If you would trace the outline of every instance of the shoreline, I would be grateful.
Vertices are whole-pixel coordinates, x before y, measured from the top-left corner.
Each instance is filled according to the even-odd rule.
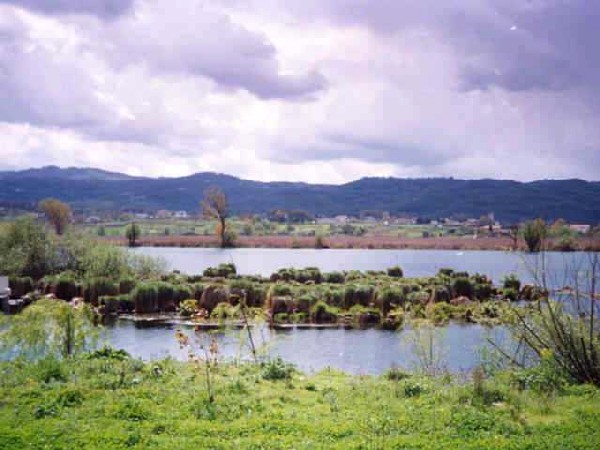
[[[353,249],[364,250],[379,249],[402,250],[447,250],[470,251],[526,251],[525,243],[519,242],[517,248],[513,248],[513,243],[511,239],[506,237],[479,237],[475,239],[470,237],[397,238],[385,236],[349,236],[335,235],[323,238],[324,247],[318,249]],[[240,236],[236,241],[235,248],[315,249],[315,237],[267,236]],[[195,236],[143,236],[137,243],[136,247],[169,247],[192,248],[219,248],[218,242],[214,236],[193,235]],[[562,248],[557,240],[549,239],[547,251],[600,251],[600,238],[579,237],[572,248]],[[100,241],[126,246],[127,242],[125,238],[99,238]]]

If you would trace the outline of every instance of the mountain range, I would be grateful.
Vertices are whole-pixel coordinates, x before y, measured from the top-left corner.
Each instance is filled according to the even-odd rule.
[[[562,218],[572,223],[585,223],[596,224],[600,222],[600,182],[573,179],[524,182],[491,179],[467,180],[448,178],[401,179],[397,178],[364,178],[341,185],[314,184],[290,182],[262,182],[240,179],[229,175],[207,172],[176,178],[137,177],[90,168],[63,168],[49,166],[18,171],[0,171],[0,207],[31,209],[43,198],[53,197],[69,203],[74,209],[88,213],[104,211],[155,211],[160,209],[198,211],[203,192],[210,186],[218,186],[227,194],[232,212],[238,214],[246,213],[259,214],[277,209],[303,210],[319,216],[350,215],[355,216],[368,211],[386,211],[393,215],[407,215],[433,218],[444,217],[478,217],[490,213],[503,222],[515,222],[540,217],[549,220]]]

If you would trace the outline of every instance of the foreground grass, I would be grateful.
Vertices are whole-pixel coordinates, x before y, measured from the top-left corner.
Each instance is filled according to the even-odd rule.
[[[409,377],[392,380],[385,377],[352,376],[328,370],[310,377],[295,373],[290,379],[268,380],[283,371],[248,366],[219,366],[215,373],[216,399],[214,404],[207,403],[204,374],[190,364],[166,360],[148,363],[110,358],[86,358],[65,362],[48,360],[37,363],[4,362],[0,367],[0,449],[153,449],[388,449],[487,448],[594,449],[600,441],[600,391],[590,386],[571,386],[558,393],[544,394],[513,388],[507,373],[476,386],[470,381]]]

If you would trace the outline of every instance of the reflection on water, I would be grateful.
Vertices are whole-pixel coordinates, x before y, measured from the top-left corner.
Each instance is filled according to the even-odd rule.
[[[329,367],[357,374],[379,374],[393,366],[412,370],[418,364],[413,347],[414,340],[409,329],[395,332],[374,329],[360,330],[329,329],[287,330],[273,330],[262,328],[255,331],[255,339],[262,344],[268,356],[279,356],[296,365],[303,371],[315,371]],[[457,372],[474,368],[481,362],[480,352],[489,338],[505,344],[509,341],[507,330],[501,327],[488,328],[480,325],[452,323],[438,330],[440,346],[435,350],[443,356],[445,364],[450,371]],[[150,359],[168,356],[183,360],[187,357],[186,351],[180,349],[175,338],[175,326],[168,325],[136,327],[134,323],[126,321],[117,321],[106,329],[106,337],[109,344],[115,347],[124,349],[136,357]],[[230,359],[249,356],[249,351],[245,344],[245,333],[237,330],[215,333],[223,357]],[[194,335],[192,328],[186,328],[187,333]]]

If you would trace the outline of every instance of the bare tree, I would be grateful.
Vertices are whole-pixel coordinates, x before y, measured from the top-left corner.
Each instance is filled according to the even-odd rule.
[[[232,245],[231,239],[228,238],[227,219],[229,216],[229,209],[227,197],[222,190],[215,186],[210,186],[204,193],[204,198],[201,203],[203,214],[206,218],[214,219],[218,220],[217,233],[219,235],[221,247],[228,247]]]
[[[45,215],[48,221],[53,227],[55,230],[57,235],[63,235],[71,219],[71,210],[68,204],[64,203],[59,200],[51,198],[43,199],[39,204],[39,208]]]

